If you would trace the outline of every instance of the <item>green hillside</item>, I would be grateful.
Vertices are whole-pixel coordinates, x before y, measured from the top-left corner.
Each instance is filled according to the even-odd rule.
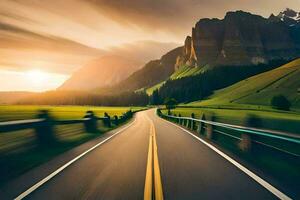
[[[158,89],[162,86],[164,86],[162,85],[166,82],[164,81],[161,82],[147,89],[146,88],[146,92],[148,95],[152,95],[153,91],[154,91]]]
[[[293,109],[294,108],[300,109],[300,59],[297,59],[289,63],[273,70],[248,78],[233,85],[224,89],[216,91],[215,93],[206,100],[200,102],[194,102],[187,105],[195,106],[218,105],[250,104],[257,105],[262,105],[269,106],[271,100],[274,95],[282,94],[286,96],[291,101]]]
[[[193,76],[198,74],[204,71],[206,69],[203,67],[192,67],[187,65],[183,65],[185,66],[182,66],[171,75],[170,79],[177,79],[189,76]]]
[[[207,70],[208,66],[206,67],[192,67],[187,65],[183,65],[172,74],[168,79],[172,80],[179,79],[184,77],[193,76],[197,75]],[[146,92],[147,92],[148,95],[150,95],[152,94],[154,90],[158,89],[167,81],[163,81],[151,87],[147,88]]]

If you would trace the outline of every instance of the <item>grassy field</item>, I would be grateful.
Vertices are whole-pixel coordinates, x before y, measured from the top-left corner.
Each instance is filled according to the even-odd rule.
[[[134,111],[142,109],[141,107],[105,107],[83,106],[42,106],[20,105],[0,105],[0,121],[4,121],[24,119],[30,119],[34,118],[39,110],[44,109],[49,110],[51,115],[56,119],[81,119],[85,115],[86,111],[90,110],[94,111],[95,115],[99,117],[102,117],[106,111],[111,117],[115,115],[119,116],[130,109]]]
[[[243,125],[247,116],[250,115],[254,115],[260,118],[262,122],[263,127],[269,129],[280,130],[295,133],[300,133],[300,112],[291,112],[274,110],[270,108],[261,108],[256,110],[253,106],[248,108],[244,106],[244,107],[223,107],[216,108],[202,107],[186,108],[180,107],[173,110],[172,113],[179,114],[183,116],[188,116],[190,117],[193,112],[198,119],[202,114],[210,115],[213,114],[216,116],[216,120],[220,122],[234,124],[239,125]]]
[[[243,104],[247,104],[247,106],[253,105],[257,107],[256,105],[265,106],[269,106],[271,101],[272,97],[279,94],[283,94],[289,99],[292,104],[292,110],[300,110],[300,58],[273,70],[254,76],[239,82],[229,87],[217,91],[206,100],[190,103],[189,106],[209,106],[218,105],[235,106],[240,105],[239,108]]]
[[[202,113],[214,113],[216,116],[218,121],[235,124],[243,124],[247,115],[251,114],[261,118],[264,127],[271,129],[288,131],[289,132],[300,133],[300,89],[300,59],[297,59],[291,62],[273,70],[251,77],[226,88],[217,91],[205,100],[179,105],[186,108],[177,108],[175,112],[189,117],[192,112],[199,116]],[[283,111],[271,108],[270,104],[272,97],[279,94],[283,94],[289,99],[292,104],[291,111]]]
[[[0,133],[0,186],[4,184],[8,181],[22,174],[32,168],[39,165],[64,152],[87,141],[95,138],[108,131],[117,127],[114,123],[110,128],[104,126],[103,121],[98,121],[98,131],[95,133],[90,133],[86,132],[82,123],[69,125],[58,125],[54,127],[54,132],[57,142],[51,146],[45,146],[38,143],[33,129],[27,129],[11,132]],[[0,113],[2,121],[21,119],[30,119],[35,117],[36,113],[39,109],[48,109],[56,119],[78,119],[82,118],[87,110],[93,110],[97,116],[103,116],[104,112],[107,112],[110,116],[117,115],[119,116],[123,113],[129,110],[136,111],[143,108],[115,107],[95,107],[73,106],[0,106]]]
[[[189,76],[193,76],[201,73],[207,69],[207,67],[198,67],[182,66],[182,67],[174,72],[170,77],[171,80],[178,79]],[[146,93],[149,95],[152,95],[153,91],[157,89],[158,89],[164,85],[166,81],[163,81],[151,87],[146,89]]]
[[[147,89],[146,92],[148,95],[152,95],[153,92],[161,87],[165,84],[165,81],[161,82]]]
[[[178,79],[189,76],[193,76],[199,74],[203,72],[208,68],[206,67],[196,67],[186,66],[182,66],[171,75],[170,79]]]

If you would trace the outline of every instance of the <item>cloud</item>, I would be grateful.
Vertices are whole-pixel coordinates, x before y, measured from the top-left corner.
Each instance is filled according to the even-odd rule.
[[[272,13],[277,13],[287,7],[300,10],[299,0],[263,0],[259,1],[253,0],[126,0],[54,0],[50,1],[30,0],[0,0],[0,68],[22,71],[35,67],[44,69],[46,71],[69,74],[90,60],[108,53],[125,55],[145,62],[150,59],[157,58],[167,51],[183,43],[185,36],[190,34],[192,26],[202,17],[214,17],[223,18],[227,11],[240,9],[267,16]]]
[[[0,68],[16,71],[20,71],[29,70],[37,68],[45,71],[66,74],[70,74],[83,65],[93,59],[109,54],[121,55],[125,57],[145,62],[159,57],[163,54],[180,45],[175,43],[163,43],[152,41],[139,41],[130,43],[126,43],[118,46],[113,46],[105,50],[102,50],[86,46],[71,40],[55,36],[38,34],[9,24],[0,23]]]
[[[135,26],[156,32],[167,31],[170,35],[174,34],[181,37],[191,31],[191,27],[201,18],[216,18],[222,18],[228,10],[241,10],[249,11],[263,15],[268,16],[273,12],[277,13],[287,7],[291,7],[300,10],[299,0],[274,0],[208,0],[134,0],[91,0],[90,2],[97,7],[100,13],[104,14],[117,21],[121,24],[125,24],[131,26]]]
[[[98,12],[98,8],[94,6],[86,1],[75,0],[53,1],[21,0],[2,0],[0,3],[0,69],[6,69],[18,71],[27,70],[33,68],[39,68],[45,71],[53,72],[57,73],[70,74],[90,60],[94,59],[108,53],[121,54],[134,56],[135,49],[139,51],[134,57],[144,61],[150,58],[156,58],[159,54],[171,49],[174,46],[167,42],[153,42],[157,45],[142,44],[141,40],[152,40],[158,38],[162,41],[166,40],[152,34],[145,34],[145,30],[138,30],[122,25],[105,15]],[[114,48],[115,52],[111,52]]]
[[[122,44],[143,40],[151,40],[161,42],[182,42],[187,34],[190,34],[192,26],[201,18],[207,17],[211,18],[214,17],[223,18],[227,11],[240,9],[263,15],[268,17],[272,12],[276,13],[288,7],[300,10],[299,0],[263,0],[259,1],[255,0],[171,0],[66,0],[62,1],[58,0],[47,1],[29,0],[2,0],[0,3],[0,21],[7,24],[11,24],[31,31],[43,34],[53,35],[69,39],[88,46],[101,49]]]
[[[77,67],[95,57],[104,54],[104,50],[92,48],[68,39],[49,35],[44,35],[29,31],[13,25],[2,23],[0,21],[0,68],[3,68],[20,71],[34,68],[38,68],[49,71],[69,74]]]

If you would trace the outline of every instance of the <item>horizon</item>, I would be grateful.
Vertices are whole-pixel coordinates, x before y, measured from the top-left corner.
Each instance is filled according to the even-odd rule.
[[[299,11],[300,6],[297,0],[279,1],[275,4],[268,0],[260,1],[260,6],[252,5],[252,1],[240,2],[233,0],[222,3],[215,1],[209,3],[205,0],[196,2],[191,0],[187,2],[173,1],[156,2],[150,3],[146,1],[133,1],[123,7],[124,2],[120,0],[112,2],[102,1],[90,1],[70,0],[62,2],[41,2],[32,0],[20,1],[0,1],[0,34],[1,38],[0,53],[0,78],[5,84],[0,85],[0,91],[28,91],[37,92],[54,90],[60,86],[78,69],[88,64],[93,60],[105,55],[115,54],[136,60],[144,64],[153,59],[158,59],[164,54],[178,46],[182,46],[186,36],[191,34],[191,30],[200,18],[217,18],[222,19],[228,11],[234,11],[241,10],[266,17],[289,8]],[[182,12],[179,20],[176,16],[176,12],[173,8]],[[69,10],[79,10],[74,16]],[[40,72],[34,77],[34,71]],[[122,15],[118,14],[122,8]],[[272,8],[268,7],[272,3]]]

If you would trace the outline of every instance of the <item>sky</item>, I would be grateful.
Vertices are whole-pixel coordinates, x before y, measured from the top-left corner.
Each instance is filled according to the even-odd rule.
[[[172,48],[182,45],[186,36],[191,34],[191,29],[200,18],[223,18],[227,11],[244,10],[267,17],[272,13],[276,14],[288,7],[300,12],[300,0],[176,0],[62,0],[0,0],[0,91],[42,91],[55,89],[75,71],[82,66],[92,60],[107,54],[121,54],[145,62],[151,59],[158,58]]]

